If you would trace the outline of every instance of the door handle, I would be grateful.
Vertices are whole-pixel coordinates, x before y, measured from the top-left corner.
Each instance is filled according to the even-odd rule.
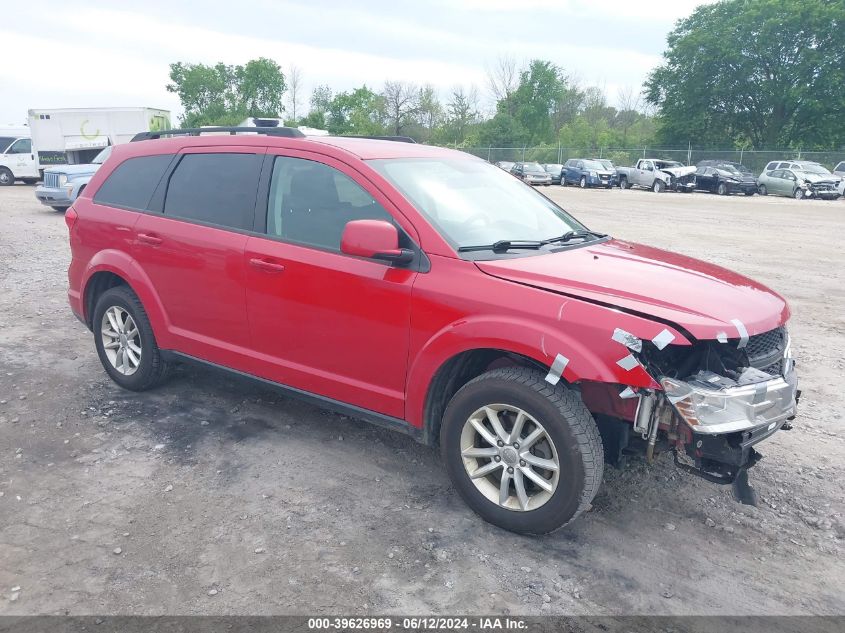
[[[248,263],[255,268],[265,272],[276,273],[280,273],[284,271],[286,266],[259,258],[251,258]]]
[[[152,246],[158,246],[162,244],[163,240],[157,236],[143,233],[139,233],[137,236],[138,240],[140,243]]]

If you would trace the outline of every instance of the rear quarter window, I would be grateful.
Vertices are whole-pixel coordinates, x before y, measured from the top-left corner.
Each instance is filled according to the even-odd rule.
[[[94,203],[110,206],[140,210],[146,210],[155,189],[173,158],[172,154],[157,155],[129,158],[115,168],[98,189],[94,196]]]

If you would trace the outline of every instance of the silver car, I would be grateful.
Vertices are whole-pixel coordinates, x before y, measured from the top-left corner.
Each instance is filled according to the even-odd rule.
[[[66,165],[58,165],[44,170],[43,183],[36,187],[35,196],[41,203],[58,211],[63,211],[70,207],[111,152],[112,147],[109,146],[100,151],[90,164]]]
[[[776,164],[770,163],[767,167],[775,167],[760,174],[757,180],[758,190],[761,195],[780,195],[792,197],[796,199],[813,198],[832,200],[840,197],[841,179],[834,175],[821,165],[805,161],[793,161]]]

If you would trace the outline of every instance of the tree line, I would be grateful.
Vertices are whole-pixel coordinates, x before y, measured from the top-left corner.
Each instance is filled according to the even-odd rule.
[[[723,0],[698,8],[669,34],[662,64],[651,72],[642,90],[629,87],[618,90],[612,106],[604,88],[583,85],[551,60],[535,59],[523,62],[501,55],[487,67],[487,86],[459,85],[441,95],[432,85],[387,79],[381,87],[363,86],[341,92],[321,84],[304,96],[302,69],[292,65],[285,71],[275,61],[260,57],[241,66],[171,63],[168,90],[178,95],[184,109],[183,126],[234,125],[248,117],[283,117],[288,125],[304,125],[343,135],[408,135],[421,142],[462,147],[639,147],[647,145],[764,149],[769,148],[835,149],[845,144],[845,89],[845,3],[841,0],[802,0],[801,4],[772,0]]]

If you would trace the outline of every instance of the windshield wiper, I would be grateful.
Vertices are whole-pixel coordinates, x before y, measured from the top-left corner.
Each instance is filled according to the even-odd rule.
[[[541,244],[548,244],[562,242],[567,242],[573,239],[592,237],[599,239],[607,237],[607,234],[597,232],[584,229],[585,230],[569,231],[563,235],[543,240],[542,240]]]
[[[505,252],[511,249],[539,249],[546,243],[542,241],[518,240],[500,240],[494,243],[485,245],[475,245],[458,247],[458,252],[467,252],[491,250],[494,252]]]
[[[563,235],[543,240],[500,240],[492,244],[480,245],[462,246],[458,248],[458,252],[469,252],[491,250],[498,253],[505,252],[511,249],[537,249],[549,244],[561,242],[567,242],[573,239],[592,237],[599,239],[608,235],[588,230],[578,230],[576,231],[569,231]]]

